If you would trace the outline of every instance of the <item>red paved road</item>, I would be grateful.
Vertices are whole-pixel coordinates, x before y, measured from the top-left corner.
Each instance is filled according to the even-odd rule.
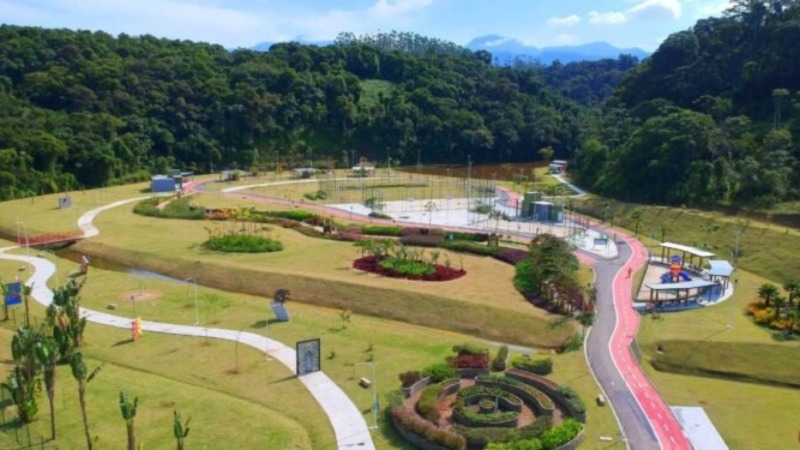
[[[633,279],[628,277],[628,270],[635,274],[646,262],[647,252],[644,246],[636,239],[618,232],[616,238],[625,240],[631,250],[631,256],[617,273],[613,281],[614,302],[618,320],[609,344],[609,349],[615,365],[633,394],[636,401],[642,409],[655,432],[662,449],[690,450],[691,446],[684,434],[674,415],[642,371],[639,364],[629,350],[629,346],[638,331],[639,315],[632,307],[632,300],[631,296]]]

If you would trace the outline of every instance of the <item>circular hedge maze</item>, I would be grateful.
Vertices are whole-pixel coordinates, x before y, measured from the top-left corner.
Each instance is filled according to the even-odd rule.
[[[524,361],[512,361],[513,368],[492,374],[488,369],[488,350],[485,354],[487,363],[485,368],[475,368],[475,358],[471,358],[472,367],[462,368],[458,366],[459,357],[463,360],[464,352],[450,359],[447,364],[437,364],[419,372],[406,372],[400,376],[403,385],[404,399],[396,403],[391,410],[391,418],[398,432],[417,448],[462,450],[468,449],[515,450],[520,449],[563,450],[576,448],[581,441],[586,408],[572,389],[557,384],[541,375],[526,370]]]

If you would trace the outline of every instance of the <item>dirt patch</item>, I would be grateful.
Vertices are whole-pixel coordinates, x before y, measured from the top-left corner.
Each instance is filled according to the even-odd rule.
[[[118,297],[120,300],[130,302],[137,302],[153,300],[163,297],[163,292],[156,290],[134,290],[121,293]]]

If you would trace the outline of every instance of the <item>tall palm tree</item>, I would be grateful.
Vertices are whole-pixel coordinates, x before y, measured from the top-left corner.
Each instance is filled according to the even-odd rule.
[[[780,317],[781,307],[785,304],[787,300],[785,296],[777,295],[773,298],[773,302],[775,306],[775,309],[774,318],[777,319]]]
[[[138,397],[134,398],[133,402],[129,401],[127,393],[124,391],[120,391],[119,403],[122,417],[126,421],[127,439],[128,443],[127,450],[136,450],[135,439],[134,421],[138,408]]]
[[[93,371],[89,372],[86,365],[83,360],[81,351],[77,351],[70,359],[70,364],[73,376],[78,384],[78,389],[79,399],[84,427],[85,436],[87,444],[87,450],[92,450],[93,444],[89,429],[89,425],[86,407],[85,396],[86,389],[88,385],[99,372],[102,366],[96,367]]]
[[[58,344],[54,338],[49,336],[43,338],[37,343],[35,348],[36,358],[43,368],[44,382],[46,389],[48,398],[51,424],[51,440],[56,440],[56,435],[54,400],[54,391],[56,371],[56,365],[59,360],[60,356]]]

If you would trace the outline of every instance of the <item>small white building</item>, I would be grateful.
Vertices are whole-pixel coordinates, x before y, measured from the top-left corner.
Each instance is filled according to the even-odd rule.
[[[554,160],[549,164],[549,169],[551,174],[562,174],[566,173],[568,164],[566,160]]]

